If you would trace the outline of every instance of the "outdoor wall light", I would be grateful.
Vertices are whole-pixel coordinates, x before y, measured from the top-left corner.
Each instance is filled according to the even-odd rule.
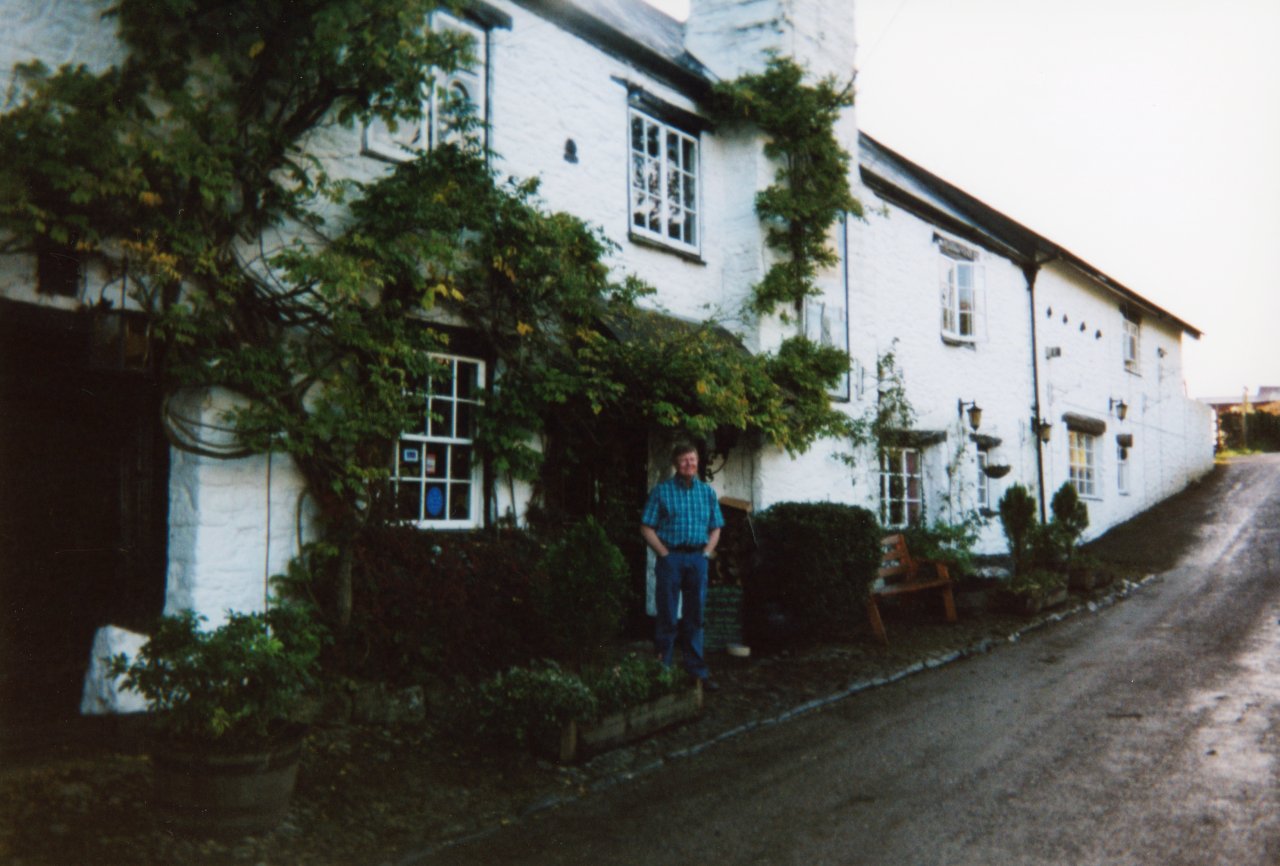
[[[968,401],[958,400],[958,415],[963,415],[965,412],[965,407],[968,406],[968,420],[971,427],[974,431],[978,430],[981,423],[982,409],[977,405],[976,401]]]
[[[1123,399],[1111,398],[1109,401],[1109,411],[1114,410],[1117,419],[1122,421],[1126,418],[1128,406]]]
[[[1052,424],[1042,419],[1032,418],[1032,426],[1039,438],[1041,442],[1047,444],[1051,438]]]

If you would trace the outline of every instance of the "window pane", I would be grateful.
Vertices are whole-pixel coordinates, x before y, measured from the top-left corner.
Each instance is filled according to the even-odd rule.
[[[422,447],[422,443],[406,441],[402,441],[399,446],[397,475],[402,479],[421,478],[424,464]]]
[[[451,449],[449,478],[456,480],[470,480],[472,473],[472,457],[471,448],[464,446],[455,446]]]
[[[470,403],[459,403],[456,407],[456,417],[455,438],[468,440],[474,438],[475,412],[475,405]]]
[[[459,361],[456,366],[456,394],[459,399],[474,399],[478,389],[478,363]]]
[[[449,507],[449,518],[455,520],[467,520],[471,518],[471,486],[467,484],[456,484],[452,486]]]
[[[437,442],[424,443],[423,470],[423,475],[428,478],[439,478],[445,475],[447,460],[447,446]]]
[[[429,484],[426,489],[423,503],[424,507],[423,518],[435,520],[445,519],[446,507],[446,487],[442,484]]]
[[[660,157],[659,129],[656,125],[646,124],[646,153],[651,157],[656,158]]]
[[[644,150],[644,125],[643,120],[639,117],[633,116],[631,120],[631,149],[642,154]]]
[[[453,406],[452,402],[440,399],[432,400],[432,416],[430,428],[430,435],[440,437],[453,437]]]
[[[410,520],[421,520],[421,486],[415,483],[397,485],[395,510],[397,519]]]

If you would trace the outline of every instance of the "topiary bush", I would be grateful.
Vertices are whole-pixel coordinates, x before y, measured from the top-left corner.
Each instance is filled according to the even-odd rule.
[[[1080,500],[1076,488],[1067,481],[1056,492],[1051,501],[1052,519],[1061,549],[1061,554],[1066,567],[1070,567],[1074,559],[1080,539],[1090,523],[1087,504]]]
[[[864,601],[881,559],[880,540],[883,533],[874,514],[862,507],[832,503],[779,503],[759,514],[755,521],[761,557],[759,565],[744,586],[745,618],[748,629],[758,634],[768,628],[763,619],[771,608],[779,608],[792,620],[793,632],[814,637],[847,633],[852,626],[864,623]]]
[[[1013,560],[1015,574],[1024,570],[1030,565],[1032,558],[1032,548],[1038,521],[1036,515],[1036,500],[1023,485],[1015,483],[1009,487],[999,501],[998,508],[1001,525],[1009,545],[1010,554]]]
[[[580,666],[584,661],[600,657],[621,631],[629,599],[629,575],[627,565],[618,547],[609,540],[600,524],[590,518],[568,530],[563,537],[548,548],[540,563],[540,571],[546,577],[534,586],[533,613],[546,630],[549,647],[554,656]]]

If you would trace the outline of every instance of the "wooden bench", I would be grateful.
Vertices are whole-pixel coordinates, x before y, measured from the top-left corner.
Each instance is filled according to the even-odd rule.
[[[905,537],[900,534],[885,536],[881,541],[882,557],[876,580],[872,585],[867,601],[868,613],[872,628],[877,637],[887,646],[888,640],[877,603],[878,599],[931,589],[939,589],[943,596],[946,620],[953,623],[957,620],[953,595],[952,580],[946,563],[914,558],[908,549]]]

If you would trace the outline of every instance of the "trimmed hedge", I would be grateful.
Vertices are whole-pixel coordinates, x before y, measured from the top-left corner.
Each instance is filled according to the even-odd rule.
[[[755,517],[761,562],[746,584],[747,625],[757,632],[766,627],[760,620],[771,610],[779,610],[788,618],[791,632],[813,637],[848,633],[852,627],[861,627],[865,620],[864,601],[881,559],[880,542],[883,533],[874,514],[863,507],[830,503],[778,503]]]
[[[379,527],[366,530],[357,544],[354,571],[354,602],[351,628],[334,649],[340,669],[349,675],[396,684],[419,682],[430,675],[459,676],[478,679],[546,654],[547,636],[531,599],[546,578],[540,566],[544,548],[522,532],[482,533],[430,532],[411,527]]]

